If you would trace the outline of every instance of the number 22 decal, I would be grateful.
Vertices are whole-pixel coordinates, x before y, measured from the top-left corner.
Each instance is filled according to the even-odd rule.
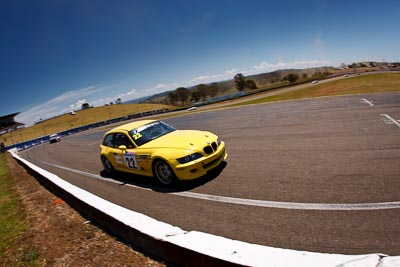
[[[141,133],[137,133],[133,135],[134,140],[136,140],[142,137]]]
[[[124,154],[124,159],[126,164],[129,169],[138,169],[138,164],[137,166],[136,158],[134,153],[128,153]]]

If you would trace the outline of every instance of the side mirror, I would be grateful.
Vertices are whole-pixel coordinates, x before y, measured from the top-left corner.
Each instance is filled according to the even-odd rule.
[[[121,145],[117,148],[123,151],[126,151],[127,149],[128,148],[124,145]]]

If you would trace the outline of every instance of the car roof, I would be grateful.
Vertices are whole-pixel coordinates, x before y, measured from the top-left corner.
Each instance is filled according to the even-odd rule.
[[[110,132],[123,130],[121,131],[129,131],[131,130],[147,124],[153,122],[158,121],[156,120],[139,120],[141,121],[137,121],[121,125],[116,127],[109,131]]]

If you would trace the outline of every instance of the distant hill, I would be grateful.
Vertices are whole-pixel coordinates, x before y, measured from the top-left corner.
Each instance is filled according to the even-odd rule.
[[[123,102],[123,104],[133,104],[147,102],[145,101],[151,97],[153,96],[146,96],[144,97],[138,98],[136,99]]]
[[[321,73],[334,69],[331,67],[319,67],[321,68],[299,69],[291,69],[279,70],[272,72],[258,74],[247,76],[245,78],[255,81],[258,87],[262,87],[272,83],[279,82],[287,75],[290,73],[295,73],[301,76],[306,73],[310,77],[316,73]],[[140,101],[134,100],[137,102],[128,102],[131,103],[164,103],[169,93],[176,91],[174,90],[168,91],[153,95],[146,98],[141,98]],[[235,88],[235,83],[233,77],[231,79],[223,81],[214,82],[218,88],[219,92],[222,94],[227,91]],[[190,91],[195,90],[198,85],[186,88]]]
[[[325,66],[313,68],[301,69],[286,69],[252,75],[246,76],[246,79],[254,81],[259,88],[261,88],[281,83],[285,76],[292,74],[296,74],[300,80],[304,81],[316,79],[322,79],[331,76],[341,75],[348,72],[359,72],[372,71],[382,69],[400,69],[400,63],[398,62],[393,63],[385,62],[377,62],[367,61],[365,62],[361,62],[349,64],[342,64],[340,67],[336,68],[329,66]],[[168,94],[176,90],[172,90],[150,96],[130,101],[126,103],[167,103]],[[232,76],[232,79],[216,82],[213,83],[218,87],[219,94],[224,94],[228,91],[235,90],[235,83]],[[195,90],[198,85],[186,88],[190,91]]]

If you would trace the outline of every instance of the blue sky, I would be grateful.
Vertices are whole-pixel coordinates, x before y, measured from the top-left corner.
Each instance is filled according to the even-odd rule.
[[[205,0],[197,1],[179,0],[120,0],[116,1],[100,0],[73,1],[65,0],[12,1],[0,0],[0,79],[1,97],[0,116],[21,111],[16,120],[29,125],[40,120],[80,108],[84,101],[97,107],[120,98],[125,101],[185,86],[229,79],[239,72],[246,75],[286,68],[300,68],[366,61],[399,61],[400,27],[400,1],[394,0],[371,1],[311,0],[307,1]]]

